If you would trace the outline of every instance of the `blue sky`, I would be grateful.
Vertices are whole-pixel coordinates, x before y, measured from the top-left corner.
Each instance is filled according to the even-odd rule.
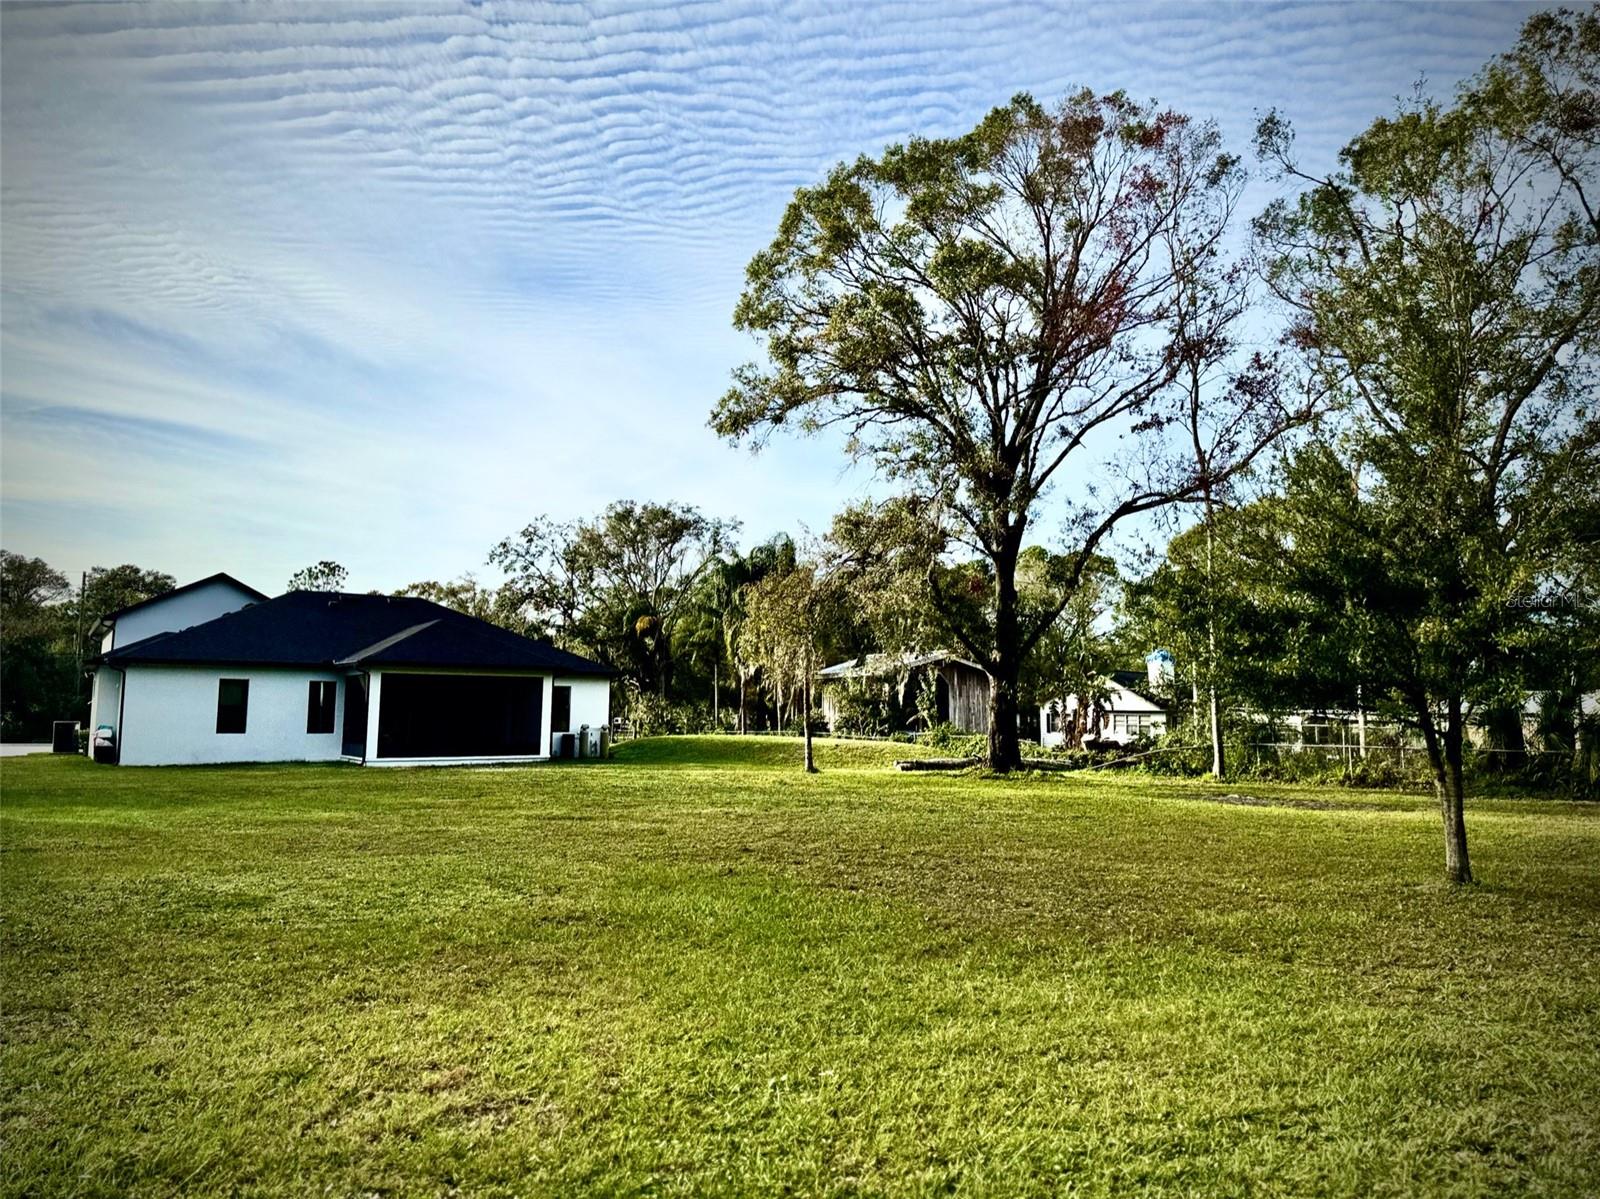
[[[704,423],[732,368],[756,348],[729,325],[745,262],[770,236],[790,194],[839,161],[914,133],[959,133],[1019,89],[1050,99],[1078,86],[1126,90],[1220,121],[1233,146],[1245,152],[1255,112],[1276,105],[1296,123],[1302,158],[1317,166],[1421,76],[1441,91],[1513,43],[1527,5],[747,4],[711,0],[688,4],[5,5],[0,27],[0,540],[66,570],[131,561],[188,579],[224,569],[268,591],[317,558],[341,560],[361,590],[478,571],[491,544],[537,515],[582,516],[617,498],[679,500],[742,522],[746,542],[804,523],[816,530],[871,483],[831,442],[778,439],[758,457],[717,441]]]

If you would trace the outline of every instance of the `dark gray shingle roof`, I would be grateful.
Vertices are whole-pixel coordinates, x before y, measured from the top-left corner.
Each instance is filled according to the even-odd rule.
[[[164,633],[111,650],[101,660],[112,665],[135,663],[384,667],[415,666],[454,668],[552,671],[559,674],[604,676],[614,673],[603,665],[420,598],[326,592],[295,591],[177,632]]]

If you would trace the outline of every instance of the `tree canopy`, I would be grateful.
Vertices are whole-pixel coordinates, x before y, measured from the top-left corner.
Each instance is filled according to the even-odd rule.
[[[1305,595],[1360,615],[1348,625],[1369,637],[1354,653],[1409,713],[1430,748],[1445,826],[1447,873],[1458,882],[1471,880],[1462,803],[1463,740],[1468,710],[1523,691],[1522,648],[1546,631],[1523,599],[1562,586],[1592,518],[1600,461],[1600,414],[1595,411],[1595,351],[1600,340],[1600,231],[1592,207],[1600,145],[1567,84],[1539,74],[1546,63],[1576,59],[1573,78],[1593,80],[1596,60],[1592,14],[1532,20],[1520,46],[1447,105],[1419,97],[1402,104],[1347,145],[1333,175],[1308,175],[1292,157],[1292,131],[1274,114],[1260,124],[1258,147],[1301,192],[1270,207],[1254,227],[1269,256],[1268,284],[1291,315],[1290,334],[1310,370],[1345,402],[1325,441],[1305,449],[1287,479],[1284,552]]]
[[[1170,453],[1162,431],[1180,416],[1186,362],[1218,362],[1234,353],[1225,329],[1237,311],[1231,292],[1216,290],[1202,264],[1217,259],[1244,178],[1238,158],[1224,151],[1216,125],[1118,93],[1080,91],[1051,109],[1022,94],[961,137],[913,140],[835,168],[821,184],[798,190],[771,245],[751,260],[734,324],[765,339],[766,364],[742,367],[711,418],[714,430],[759,445],[775,427],[842,428],[852,452],[904,487],[944,544],[965,545],[989,564],[993,600],[976,612],[960,605],[929,575],[929,593],[963,650],[983,664],[991,679],[990,764],[1001,771],[1020,764],[1017,722],[1021,661],[1068,599],[1103,539],[1125,517],[1190,497],[1250,462],[1287,418],[1272,387],[1224,379],[1208,407],[1221,437],[1208,464]],[[1056,599],[1025,623],[1018,612],[1016,565],[1040,499],[1059,483],[1068,507]],[[1095,480],[1068,463],[1093,462]]]

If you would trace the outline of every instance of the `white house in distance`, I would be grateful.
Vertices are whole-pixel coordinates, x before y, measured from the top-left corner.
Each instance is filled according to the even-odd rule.
[[[1091,710],[1084,741],[1125,746],[1143,737],[1156,737],[1166,732],[1167,714],[1163,707],[1131,689],[1145,681],[1137,672],[1116,671],[1106,681],[1108,699]],[[1065,731],[1077,707],[1077,696],[1068,696],[1063,703],[1041,705],[1041,744],[1046,748],[1060,748],[1066,741]]]
[[[93,663],[92,740],[108,729],[114,759],[125,766],[276,761],[341,761],[385,765],[539,761],[551,757],[554,738],[588,729],[590,753],[609,720],[610,671],[605,666],[423,599],[328,592],[294,591],[271,600],[227,575],[217,575],[106,617],[101,656]]]

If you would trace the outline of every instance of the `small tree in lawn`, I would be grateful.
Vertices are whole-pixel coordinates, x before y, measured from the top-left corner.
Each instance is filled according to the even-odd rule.
[[[799,189],[770,247],[753,258],[735,315],[737,327],[764,336],[768,365],[742,367],[711,421],[722,435],[759,441],[777,426],[843,427],[852,452],[907,487],[943,541],[977,553],[987,569],[991,599],[970,618],[929,572],[928,591],[964,650],[983,666],[990,679],[989,766],[1000,772],[1019,767],[1019,679],[1025,657],[1066,603],[1101,544],[1124,517],[1199,496],[1252,458],[1283,426],[1275,397],[1219,390],[1207,404],[1244,406],[1216,424],[1230,432],[1225,446],[1202,467],[1173,444],[1167,428],[1183,414],[1180,380],[1187,357],[1232,353],[1225,340],[1192,337],[1174,321],[1175,306],[1186,296],[1194,327],[1215,328],[1206,274],[1193,268],[1222,244],[1244,176],[1212,124],[1125,97],[1081,91],[1051,110],[1021,95],[960,138],[917,139],[834,169],[819,186]],[[1054,601],[1027,618],[1018,605],[1017,562],[1048,489],[1072,487]]]
[[[812,566],[802,566],[785,574],[772,574],[746,588],[744,618],[739,633],[742,656],[760,668],[769,685],[779,692],[799,690],[804,742],[803,768],[808,773],[815,773],[812,734],[813,682],[821,665],[825,640],[832,622],[833,601],[828,587]]]
[[[1594,408],[1595,350],[1600,344],[1600,217],[1594,200],[1600,173],[1600,18],[1563,13],[1530,17],[1518,48],[1459,94],[1453,107],[1418,99],[1377,121],[1343,150],[1338,173],[1314,176],[1295,165],[1288,126],[1274,115],[1261,123],[1258,146],[1304,192],[1269,209],[1256,226],[1271,255],[1270,285],[1294,316],[1290,334],[1308,363],[1348,403],[1337,435],[1301,454],[1289,479],[1283,549],[1310,604],[1359,616],[1350,626],[1367,632],[1363,670],[1383,669],[1383,686],[1421,731],[1431,763],[1444,824],[1447,877],[1471,882],[1463,801],[1464,736],[1469,713],[1520,695],[1528,683],[1519,665],[1545,631],[1525,598],[1561,586],[1584,508],[1600,482],[1600,420]]]

